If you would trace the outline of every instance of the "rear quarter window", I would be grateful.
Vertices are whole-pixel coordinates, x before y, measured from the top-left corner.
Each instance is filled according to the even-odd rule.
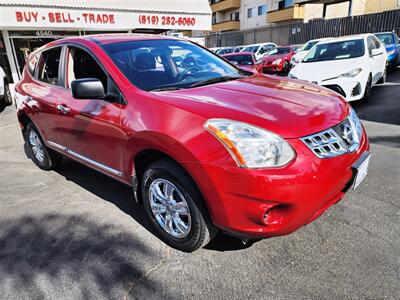
[[[29,72],[33,77],[34,75],[34,74],[36,67],[38,59],[38,55],[36,54],[37,55],[32,55],[32,56],[29,60],[27,64],[27,68]]]

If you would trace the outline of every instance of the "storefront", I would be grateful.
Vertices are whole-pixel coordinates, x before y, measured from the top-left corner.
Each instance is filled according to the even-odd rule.
[[[0,65],[14,83],[20,79],[25,60],[28,54],[37,48],[55,39],[71,36],[100,33],[135,32],[162,33],[171,30],[211,30],[211,11],[207,0],[191,0],[191,5],[187,5],[189,1],[181,0],[121,0],[117,1],[109,0],[92,0],[85,3],[81,0],[1,0],[0,5]]]

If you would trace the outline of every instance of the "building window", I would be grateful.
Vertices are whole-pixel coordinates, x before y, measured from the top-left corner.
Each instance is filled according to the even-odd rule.
[[[231,13],[230,16],[230,20],[233,21],[239,21],[239,12],[234,12],[236,13]]]
[[[254,12],[255,8],[249,8],[247,12],[247,17],[250,18],[254,17],[255,16]]]
[[[293,0],[286,0],[284,1],[285,3],[285,8],[293,6]]]
[[[266,15],[267,11],[267,5],[262,5],[258,6],[258,16]]]
[[[216,13],[212,13],[212,25],[216,24],[217,22]]]

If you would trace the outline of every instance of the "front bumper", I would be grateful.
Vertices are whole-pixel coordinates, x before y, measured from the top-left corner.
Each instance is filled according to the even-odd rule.
[[[263,73],[267,73],[282,72],[283,70],[283,65],[281,64],[275,65],[277,64],[263,64],[261,68],[262,72]]]
[[[225,231],[241,237],[262,238],[273,236],[286,235],[311,222],[317,218],[327,209],[342,198],[352,183],[353,177],[352,165],[357,161],[364,152],[369,150],[369,144],[364,131],[360,147],[355,152],[331,158],[320,159],[299,139],[288,140],[296,151],[297,157],[288,165],[282,168],[253,170],[234,166],[231,167],[205,164],[191,166],[204,171],[209,180],[204,187],[205,182],[200,182],[200,187],[206,200],[214,224]]]

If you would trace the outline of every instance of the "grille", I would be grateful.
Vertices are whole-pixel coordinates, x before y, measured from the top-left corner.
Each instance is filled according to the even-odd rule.
[[[351,94],[352,96],[356,96],[360,94],[361,92],[361,87],[360,83],[356,83],[358,84],[352,89],[352,93]]]
[[[345,153],[354,152],[359,146],[362,133],[362,129],[360,121],[354,111],[352,110],[349,116],[343,121],[337,125],[324,131],[301,138],[301,139],[316,156],[320,158],[326,158],[333,157],[345,154]]]
[[[323,86],[334,91],[338,93],[344,97],[346,97],[346,93],[343,90],[339,85],[325,85]]]

